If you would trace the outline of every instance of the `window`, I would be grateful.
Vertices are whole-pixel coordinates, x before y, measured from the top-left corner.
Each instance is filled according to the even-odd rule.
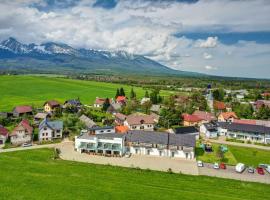
[[[132,126],[132,129],[136,129],[137,127],[136,126]]]
[[[42,136],[46,135],[44,134],[46,133],[42,133]]]
[[[162,151],[159,151],[159,156],[162,156]]]
[[[144,130],[144,126],[140,126],[141,131],[143,128]]]
[[[135,149],[135,154],[138,154],[138,149]]]
[[[171,152],[171,157],[174,157],[175,156],[175,152]]]
[[[47,127],[44,127],[45,132],[47,129]]]
[[[46,136],[48,136],[48,133],[46,133]]]
[[[147,150],[147,155],[150,155],[150,149]]]

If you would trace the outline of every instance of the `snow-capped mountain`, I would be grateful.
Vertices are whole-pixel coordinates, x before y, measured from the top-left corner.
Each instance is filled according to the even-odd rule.
[[[31,44],[23,44],[19,42],[14,38],[10,38],[0,43],[0,70],[22,71],[33,72],[48,72],[69,73],[73,72],[84,73],[98,73],[102,72],[113,73],[132,73],[149,74],[147,73],[156,74],[183,74],[184,72],[171,69],[157,62],[140,55],[136,55],[123,51],[115,51],[113,52],[100,50],[86,49],[77,49],[65,44],[61,44],[52,42],[45,43],[38,45],[33,43]]]

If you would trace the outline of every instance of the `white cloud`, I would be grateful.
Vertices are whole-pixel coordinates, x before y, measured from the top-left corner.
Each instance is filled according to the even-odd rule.
[[[218,42],[218,37],[209,37],[205,40],[198,40],[197,43],[196,47],[197,46],[201,48],[213,48],[217,46]]]
[[[213,56],[210,54],[206,52],[204,52],[203,55],[204,59],[212,59]]]
[[[205,68],[207,70],[217,70],[217,67],[209,66],[211,65],[206,65]]]

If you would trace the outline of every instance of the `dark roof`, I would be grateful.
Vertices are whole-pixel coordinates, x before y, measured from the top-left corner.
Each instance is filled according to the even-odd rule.
[[[178,127],[174,129],[175,134],[187,134],[192,133],[196,133],[199,131],[193,126],[189,126],[187,127]]]
[[[58,101],[54,100],[48,100],[50,101],[46,101],[44,104],[45,106],[47,103],[50,107],[54,108],[55,107],[59,107],[60,105],[60,103]]]
[[[268,127],[260,125],[243,124],[238,123],[222,122],[218,122],[217,124],[221,127],[231,131],[239,131],[255,133],[263,134],[265,133],[270,134],[270,127]]]
[[[87,129],[90,130],[101,130],[110,129],[114,129],[114,127],[112,126],[105,126],[103,127],[94,127]]]
[[[69,104],[74,106],[78,106],[82,105],[79,99],[69,99],[71,100],[66,100],[64,104]]]
[[[109,138],[107,139],[119,138],[123,138],[126,136],[122,134],[111,133],[107,133],[95,135],[89,135],[88,133],[84,133],[86,134],[83,134],[79,136],[78,137],[78,138],[83,139],[89,139],[94,138],[96,137],[100,139],[104,139]]]
[[[217,131],[217,124],[213,122],[214,123],[205,123],[203,124],[208,131],[213,132]]]
[[[129,142],[149,143],[154,144],[171,145],[184,146],[191,147],[195,147],[196,140],[194,135],[177,135],[169,133],[164,132],[144,131],[134,130],[130,130],[132,131],[128,131],[126,135],[126,141]]]
[[[63,129],[63,121],[48,121],[46,118],[40,123],[39,128],[40,129],[41,129],[46,126],[52,129],[53,130],[58,130]]]

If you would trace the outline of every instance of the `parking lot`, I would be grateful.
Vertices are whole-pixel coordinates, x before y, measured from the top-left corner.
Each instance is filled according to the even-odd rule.
[[[246,181],[257,182],[266,183],[270,184],[270,175],[268,172],[264,171],[266,173],[263,175],[259,175],[255,169],[255,174],[249,173],[248,173],[247,169],[242,173],[237,173],[235,170],[235,166],[225,166],[228,168],[224,169],[215,169],[213,168],[213,164],[205,163],[204,162],[204,167],[199,167],[199,175],[213,176],[218,177],[234,179]]]

